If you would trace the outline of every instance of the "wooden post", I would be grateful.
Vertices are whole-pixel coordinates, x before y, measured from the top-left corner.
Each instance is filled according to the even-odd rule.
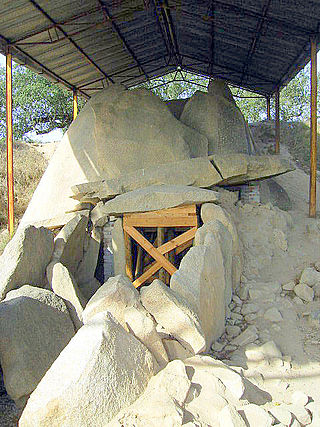
[[[271,109],[270,96],[268,96],[266,97],[267,107],[267,120],[271,120]]]
[[[12,54],[8,48],[6,55],[6,123],[7,145],[7,186],[8,208],[8,230],[11,237],[12,237],[14,230],[14,186],[13,163],[13,136],[12,113]]]
[[[162,227],[158,227],[157,230],[157,245],[159,248],[162,244],[163,245],[165,237],[165,229]],[[167,276],[166,272],[162,267],[159,271],[159,280],[160,280],[165,283],[166,283],[166,280]]]
[[[280,93],[279,89],[278,89],[275,94],[275,153],[278,154],[280,153]]]
[[[77,92],[75,88],[73,91],[73,119],[74,121],[78,114],[78,101]]]
[[[316,189],[317,167],[317,42],[315,38],[311,38],[311,106],[310,129],[311,134],[310,143],[310,176],[309,199],[309,216],[315,219],[316,215]]]

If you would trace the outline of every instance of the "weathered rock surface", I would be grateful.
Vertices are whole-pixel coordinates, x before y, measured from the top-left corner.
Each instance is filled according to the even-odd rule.
[[[86,283],[90,281],[94,278],[95,271],[97,266],[98,259],[101,240],[101,234],[99,230],[93,228],[91,234],[86,233],[85,236],[83,251],[83,255],[81,260],[75,273],[75,279],[80,289]]]
[[[160,372],[150,380],[144,393],[129,407],[120,412],[112,421],[109,425],[111,427],[132,427],[133,425],[139,427],[146,426],[153,427],[164,426],[173,427],[182,426],[184,415],[184,404],[187,398],[191,383],[187,375],[185,365],[180,361],[176,360],[169,363],[166,368]]]
[[[121,274],[126,275],[126,268],[125,249],[125,245],[123,229],[123,223],[122,218],[118,218],[114,223],[114,226],[112,230],[112,250],[114,257],[114,274],[117,275]]]
[[[219,199],[218,193],[213,191],[189,186],[167,185],[160,185],[147,187],[120,195],[100,206],[99,218],[94,214],[98,207],[93,209],[92,214],[95,225],[102,226],[106,223],[108,215],[119,215],[123,213],[138,212],[144,212],[170,208],[184,205],[199,204],[206,202],[212,202],[217,203]]]
[[[73,276],[63,264],[53,262],[48,265],[47,270],[47,275],[50,279],[49,283],[53,292],[57,295],[64,299],[70,313],[73,322],[77,330],[82,326],[82,316],[83,310],[86,304],[85,300],[81,293]]]
[[[84,251],[84,245],[86,238],[86,230],[88,222],[88,217],[78,214],[65,225],[57,235],[53,242],[55,242],[53,255],[52,257],[52,261],[60,261],[74,276],[79,268],[80,261],[83,259]]]
[[[182,161],[155,165],[151,168],[140,169],[111,180],[104,180],[95,182],[91,182],[73,186],[72,190],[74,194],[72,198],[78,200],[107,200],[124,193],[137,190],[137,189],[154,185],[192,185],[198,187],[209,187],[216,184],[222,180],[221,176],[206,156]]]
[[[230,96],[226,83],[221,84],[226,87],[224,94],[220,89],[215,91],[213,87],[211,93],[206,93],[198,91],[188,100],[180,117],[180,121],[203,134],[208,138],[209,143],[208,150],[209,154],[234,152],[250,154],[254,151],[246,126],[245,120],[240,110]],[[215,82],[211,84],[214,86]]]
[[[133,333],[136,338],[143,343],[154,356],[158,364],[162,369],[169,361],[168,356],[161,339],[156,330],[156,327],[154,322],[150,315],[145,311],[140,308],[138,309],[135,307],[129,307],[124,310],[124,319],[130,333]]]
[[[206,344],[204,334],[200,325],[198,316],[194,312],[185,299],[169,288],[159,280],[154,280],[152,284],[141,289],[140,295],[142,304],[146,309],[165,330],[182,344],[186,348],[196,354],[202,351],[206,348]]]
[[[239,283],[242,272],[243,266],[243,257],[241,245],[237,229],[234,222],[229,214],[220,206],[216,204],[210,203],[206,203],[201,206],[201,210],[200,212],[202,221],[206,224],[208,222],[213,220],[217,220],[221,222],[227,229],[231,235],[233,243],[232,246],[232,282],[233,290]]]
[[[198,132],[186,126],[175,118],[162,100],[151,92],[145,89],[139,89],[127,91],[124,87],[117,85],[113,85],[95,95],[83,108],[64,136],[51,160],[47,169],[38,187],[23,219],[24,223],[47,219],[55,217],[63,212],[72,210],[77,202],[71,199],[72,193],[70,187],[77,184],[104,179],[111,179],[135,170],[169,162],[174,162],[195,157],[206,156],[208,151],[208,142],[206,137]]]
[[[0,360],[4,375],[4,382],[8,393],[15,400],[27,397],[36,387],[45,373],[62,350],[74,335],[75,331],[66,306],[62,299],[50,291],[26,285],[17,290],[9,292],[6,299],[0,303]]]
[[[6,293],[23,285],[28,284],[41,287],[45,286],[46,282],[45,275],[45,270],[50,260],[53,250],[53,236],[52,232],[42,227],[38,228],[33,226],[29,226],[18,230],[12,239],[7,245],[0,259],[0,301],[5,297]]]
[[[45,427],[59,427],[64,425],[75,426],[104,426],[122,409],[133,403],[145,390],[149,380],[155,373],[156,366],[150,351],[134,337],[126,332],[113,318],[109,313],[100,313],[80,329],[50,368],[30,398],[20,420],[20,426]]]
[[[194,355],[194,352],[189,349],[187,349],[178,341],[174,339],[168,339],[164,338],[162,341],[167,354],[170,361],[177,360],[184,360]]]
[[[117,321],[126,329],[126,324],[124,314],[125,309],[129,307],[141,307],[138,291],[134,287],[130,281],[126,276],[119,275],[114,277],[109,278],[107,282],[103,284],[88,302],[83,312],[83,320],[85,324],[94,316],[98,313],[106,311],[110,312]]]
[[[257,156],[233,153],[229,153],[228,156],[221,154],[215,154],[209,157],[223,178],[222,184],[235,185],[243,184],[249,181],[254,181],[260,179],[283,174],[294,170],[295,168],[289,160],[279,158],[275,156]]]
[[[205,334],[207,347],[210,348],[211,343],[221,336],[224,330],[225,320],[225,275],[221,250],[218,244],[214,245],[214,240],[210,246],[198,246],[191,248],[181,262],[179,269],[172,275],[170,283],[171,289],[185,298],[194,309],[199,317],[201,326]]]
[[[294,291],[296,295],[304,301],[309,302],[313,301],[314,295],[314,290],[306,284],[304,283],[299,283],[299,284],[295,286]]]
[[[311,287],[313,287],[320,284],[320,272],[310,267],[309,267],[305,269],[304,269],[301,275],[300,279],[300,283],[304,283]]]

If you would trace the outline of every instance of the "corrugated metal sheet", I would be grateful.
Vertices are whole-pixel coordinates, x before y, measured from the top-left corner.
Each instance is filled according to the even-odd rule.
[[[9,45],[16,60],[39,72],[43,72],[56,81],[87,96],[111,83],[119,83],[129,87],[179,67],[208,76],[224,78],[234,84],[267,95],[272,93],[291,79],[309,61],[310,37],[317,37],[319,42],[320,2],[313,0],[201,0],[195,1],[181,0],[1,0],[0,5],[0,49],[3,53]]]

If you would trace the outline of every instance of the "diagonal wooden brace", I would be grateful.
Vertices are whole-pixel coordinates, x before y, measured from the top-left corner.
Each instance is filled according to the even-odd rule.
[[[156,248],[146,239],[133,227],[128,226],[124,226],[124,231],[126,232],[140,244],[156,261],[156,262],[151,265],[148,270],[133,282],[133,286],[137,287],[144,283],[145,281],[157,272],[161,267],[166,268],[162,263],[162,258],[161,261],[154,256],[154,251],[158,252],[162,256],[169,252],[173,250],[178,249],[182,246],[185,248],[184,246],[187,243],[192,241],[197,231],[197,227],[194,227],[175,238],[157,248]],[[174,273],[177,269],[164,257],[166,264],[170,264],[174,269]],[[143,238],[145,246],[141,245],[141,240],[137,240],[136,237],[140,239],[140,235]]]

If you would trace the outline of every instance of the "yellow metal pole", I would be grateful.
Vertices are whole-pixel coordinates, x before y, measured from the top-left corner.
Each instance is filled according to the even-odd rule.
[[[14,231],[14,187],[13,164],[13,138],[12,115],[12,54],[8,48],[6,55],[6,119],[7,141],[7,184],[8,206],[8,230],[11,237]]]
[[[278,89],[275,94],[275,153],[278,154],[280,153],[280,92]]]
[[[266,97],[267,107],[267,119],[270,120],[271,120],[271,108],[270,97],[268,97],[270,96]]]
[[[73,119],[74,121],[78,114],[78,101],[77,92],[75,89],[73,92]]]
[[[310,176],[309,199],[309,216],[315,219],[316,215],[316,198],[317,156],[317,43],[315,38],[311,38],[311,108],[310,129],[311,133],[310,146]]]

